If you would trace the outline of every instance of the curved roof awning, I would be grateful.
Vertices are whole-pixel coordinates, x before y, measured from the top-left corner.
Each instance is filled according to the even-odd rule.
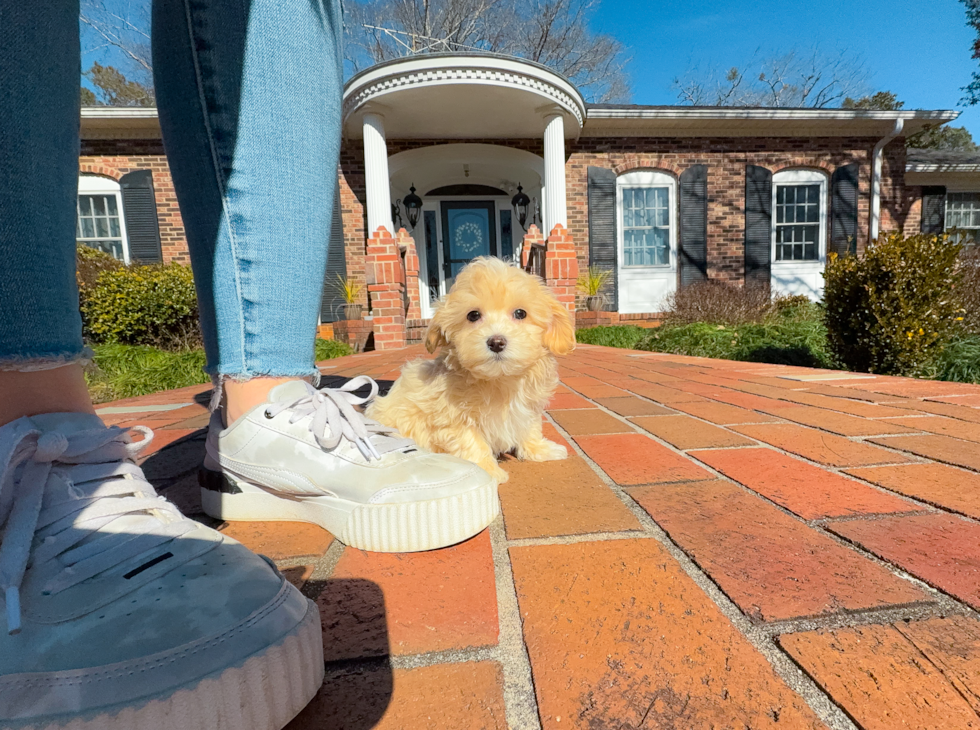
[[[362,138],[363,115],[368,111],[383,114],[386,137],[394,139],[498,139],[535,138],[543,135],[547,116],[555,111],[563,115],[566,138],[578,138],[585,121],[586,104],[577,89],[565,78],[541,65],[514,58],[479,54],[432,54],[399,59],[377,65],[355,76],[346,85],[343,100],[343,129],[348,138]]]

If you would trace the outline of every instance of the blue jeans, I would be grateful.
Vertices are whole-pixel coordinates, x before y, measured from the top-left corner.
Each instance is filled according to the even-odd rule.
[[[339,0],[154,0],[152,41],[155,86],[164,141],[182,215],[196,281],[208,369],[213,376],[314,376],[313,348],[325,268],[339,152],[342,75],[341,44],[342,20]],[[0,280],[0,369],[44,369],[84,358],[75,273],[75,227],[79,142],[79,76],[78,0],[48,0],[40,3],[0,0]]]

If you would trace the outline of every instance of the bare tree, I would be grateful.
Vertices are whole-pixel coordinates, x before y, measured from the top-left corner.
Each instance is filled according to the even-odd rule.
[[[701,106],[747,106],[824,108],[838,106],[847,98],[862,96],[867,90],[867,74],[859,57],[843,52],[827,56],[816,49],[805,53],[791,52],[784,55],[760,59],[757,53],[753,59],[739,67],[733,67],[723,74],[712,71],[705,73],[695,67],[683,77],[675,79],[673,85],[681,102]]]
[[[362,0],[347,6],[346,30],[348,35],[347,60],[354,70],[377,62],[420,53],[476,51],[514,55],[543,64],[568,77],[592,101],[623,101],[629,98],[627,59],[622,44],[608,35],[593,33],[588,26],[601,0]]]
[[[146,1],[129,3],[122,12],[108,8],[103,0],[82,0],[79,17],[83,32],[83,56],[113,48],[121,58],[118,68],[96,62],[83,74],[96,86],[97,94],[83,93],[83,98],[91,103],[95,99],[109,105],[143,106],[155,104],[153,93],[150,35],[150,4]]]

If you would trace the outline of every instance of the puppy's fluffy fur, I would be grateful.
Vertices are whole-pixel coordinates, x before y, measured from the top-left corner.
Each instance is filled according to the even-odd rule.
[[[575,347],[574,325],[568,310],[558,302],[540,279],[496,258],[478,258],[463,269],[430,323],[424,344],[430,353],[442,350],[436,359],[408,362],[387,396],[375,400],[366,410],[369,417],[396,428],[428,450],[452,454],[475,462],[503,483],[508,474],[496,464],[498,454],[513,451],[520,460],[544,461],[567,458],[566,448],[542,437],[542,411],[558,385],[556,355],[565,355]],[[499,348],[501,336],[507,341],[504,348],[496,353],[490,345]]]

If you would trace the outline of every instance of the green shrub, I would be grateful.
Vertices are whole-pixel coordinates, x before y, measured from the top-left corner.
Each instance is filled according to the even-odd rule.
[[[315,351],[314,358],[315,362],[353,354],[353,349],[346,344],[333,340],[326,340],[317,338],[315,342]]]
[[[76,247],[76,277],[81,302],[84,303],[88,293],[95,285],[100,274],[105,271],[115,271],[124,267],[123,263],[104,251],[79,243]]]
[[[646,336],[649,330],[640,327],[629,325],[619,325],[617,326],[603,326],[581,329],[576,332],[576,341],[581,343],[629,349],[635,349],[638,342]]]
[[[826,266],[825,303],[829,346],[834,355],[850,370],[885,374],[912,375],[921,372],[962,327],[962,307],[957,292],[960,276],[958,257],[961,246],[941,236],[923,234],[906,237],[896,233],[883,236],[870,246],[862,258],[831,256]]]
[[[209,377],[204,373],[205,357],[202,349],[182,352],[170,352],[147,346],[135,346],[119,344],[105,344],[93,346],[95,355],[93,363],[86,368],[85,376],[93,402],[99,403],[197,384],[209,382]]]
[[[94,285],[88,289],[82,305],[83,321],[87,335],[96,342],[107,344],[149,345],[169,350],[188,350],[200,344],[197,301],[191,269],[175,263],[167,265],[137,265],[100,271]]]
[[[961,255],[962,269],[961,301],[964,307],[964,325],[967,332],[980,335],[980,245],[974,245],[965,248]]]

